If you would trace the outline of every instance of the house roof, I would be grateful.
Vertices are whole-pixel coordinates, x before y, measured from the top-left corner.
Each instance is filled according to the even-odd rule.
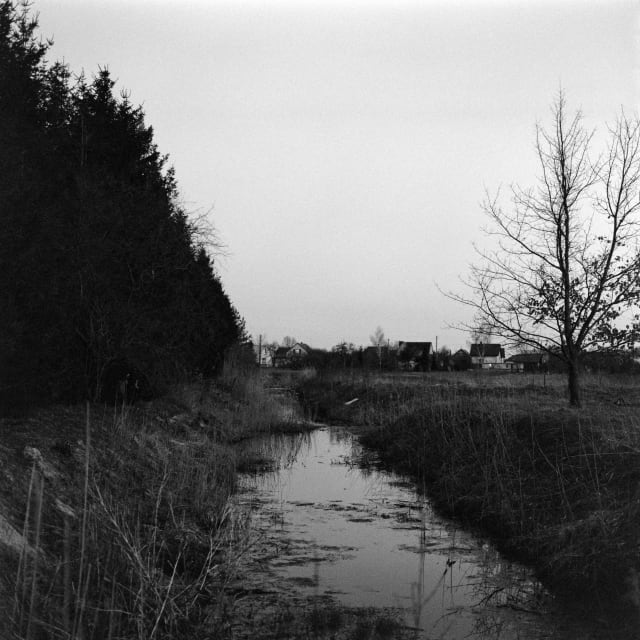
[[[547,358],[547,354],[541,353],[522,353],[511,356],[507,360],[507,362],[521,363],[526,364],[537,364],[546,360]]]
[[[504,351],[500,344],[482,343],[477,343],[475,344],[471,344],[470,353],[470,357],[497,357],[501,356],[504,357]]]
[[[296,348],[301,348],[308,353],[312,353],[312,348],[308,345],[306,343],[300,342],[296,342],[293,346],[288,349],[288,351],[290,351]]]

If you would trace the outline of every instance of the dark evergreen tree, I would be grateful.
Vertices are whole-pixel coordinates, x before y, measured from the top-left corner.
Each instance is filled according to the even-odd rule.
[[[243,337],[243,323],[226,295],[204,248],[198,242],[197,229],[177,203],[175,175],[154,143],[152,127],[145,125],[143,109],[133,106],[126,95],[114,96],[114,83],[107,69],[102,69],[90,83],[83,76],[71,87],[69,69],[59,63],[47,66],[45,58],[49,43],[36,40],[36,22],[25,7],[7,1],[0,3],[0,358],[0,399],[25,401],[101,397],[108,381],[128,367],[156,387],[193,371],[211,375],[220,364],[225,350]]]

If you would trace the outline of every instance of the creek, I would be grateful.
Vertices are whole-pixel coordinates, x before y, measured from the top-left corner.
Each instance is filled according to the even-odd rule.
[[[271,462],[241,475],[239,502],[252,512],[252,527],[263,561],[261,565],[276,585],[316,596],[331,598],[342,606],[394,608],[407,626],[416,630],[417,638],[523,639],[558,638],[564,640],[596,638],[579,620],[557,610],[553,599],[527,568],[504,558],[488,540],[473,534],[435,512],[425,494],[407,480],[377,467],[371,453],[364,450],[351,432],[337,427],[322,427],[310,432],[257,438],[244,445],[247,458]]]

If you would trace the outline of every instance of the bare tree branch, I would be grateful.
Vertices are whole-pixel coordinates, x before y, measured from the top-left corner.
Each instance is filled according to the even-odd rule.
[[[579,110],[571,119],[567,114],[565,99],[562,91],[552,107],[553,125],[550,129],[536,126],[536,150],[541,169],[537,187],[525,189],[512,186],[510,207],[501,206],[501,193],[486,194],[482,206],[489,221],[485,234],[497,240],[492,250],[475,248],[481,262],[471,266],[469,277],[462,281],[469,293],[465,296],[451,291],[445,295],[476,310],[475,323],[460,327],[470,330],[480,325],[492,327],[492,332],[511,344],[526,345],[553,353],[566,362],[569,376],[569,396],[572,404],[580,405],[579,374],[581,357],[586,349],[611,347],[613,335],[618,347],[634,339],[634,329],[616,326],[622,315],[636,309],[640,295],[640,122],[621,113],[614,126],[608,128],[608,148],[601,158],[591,159],[594,132],[585,130]]]

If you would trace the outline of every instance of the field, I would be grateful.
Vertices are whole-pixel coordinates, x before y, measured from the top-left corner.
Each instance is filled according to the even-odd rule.
[[[591,613],[637,625],[640,608],[640,435],[640,378],[591,374],[583,380],[585,405],[579,409],[568,406],[565,378],[561,375],[501,374],[485,372],[436,374],[347,374],[321,376],[300,386],[300,396],[311,416],[319,420],[341,422],[363,431],[363,442],[377,452],[383,464],[417,480],[441,510],[492,535],[503,550],[531,564],[553,592],[574,604],[582,602]]]

